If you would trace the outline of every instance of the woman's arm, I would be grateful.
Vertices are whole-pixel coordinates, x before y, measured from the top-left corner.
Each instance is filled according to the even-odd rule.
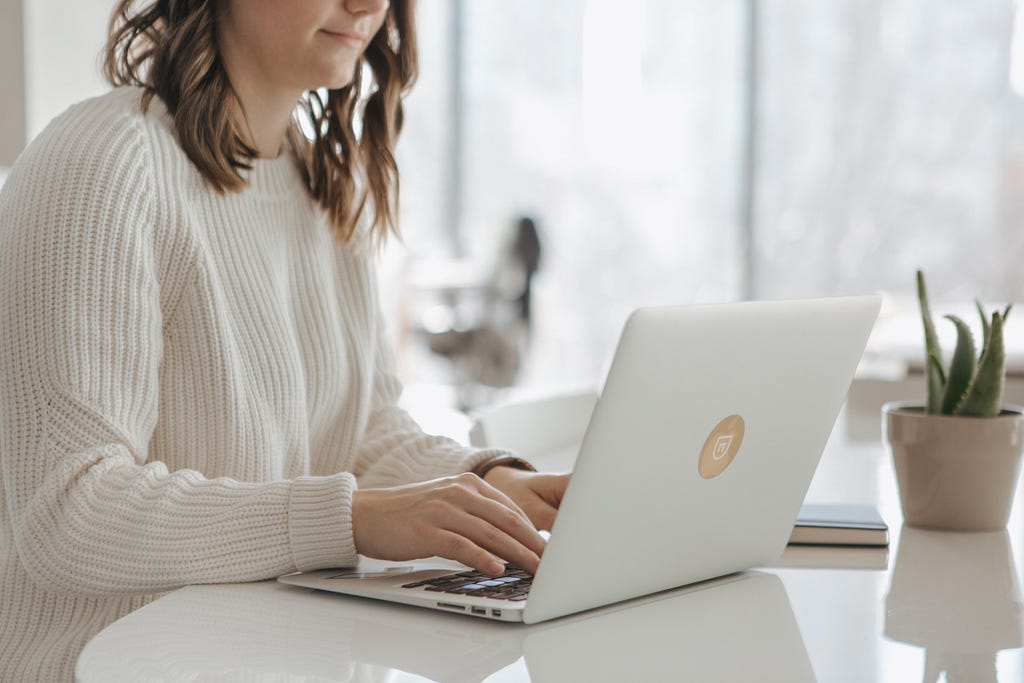
[[[158,381],[165,313],[185,280],[179,255],[170,248],[172,222],[162,215],[157,199],[162,189],[154,185],[152,156],[138,118],[87,103],[66,114],[24,153],[0,195],[0,456],[3,508],[21,564],[49,590],[73,594],[147,594],[187,584],[264,579],[296,570],[352,564],[356,558],[351,526],[351,497],[357,485],[350,474],[261,483],[206,478],[196,471],[170,471],[162,462],[147,462],[147,448],[157,420]]]

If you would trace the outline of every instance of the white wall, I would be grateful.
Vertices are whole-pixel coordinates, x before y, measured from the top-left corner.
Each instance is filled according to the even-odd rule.
[[[25,80],[23,38],[22,0],[0,0],[0,179],[4,174],[2,168],[11,164],[23,146],[26,136]]]
[[[26,143],[43,129],[49,121],[74,102],[103,93],[107,87],[101,76],[99,56],[105,43],[107,27],[114,0],[0,0],[0,167],[11,165]]]
[[[107,26],[114,4],[112,0],[23,0],[25,36],[27,134],[30,139],[40,132],[50,120],[77,101],[100,94],[108,89],[101,76],[99,56],[105,43]]]

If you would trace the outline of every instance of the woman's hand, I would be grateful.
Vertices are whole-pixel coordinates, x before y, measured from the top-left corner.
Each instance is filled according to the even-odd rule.
[[[474,474],[467,474],[394,488],[357,490],[353,496],[352,519],[354,540],[357,551],[369,557],[401,561],[436,555],[455,560],[488,574],[497,575],[503,572],[505,560],[532,573],[536,572],[545,542],[527,516],[509,497]]]
[[[504,493],[524,511],[536,528],[548,530],[552,528],[559,507],[570,477],[570,474],[555,474],[532,472],[505,466],[497,466],[486,473],[485,481]]]

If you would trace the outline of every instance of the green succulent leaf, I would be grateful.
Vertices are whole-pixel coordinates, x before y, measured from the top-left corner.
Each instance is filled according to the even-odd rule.
[[[917,286],[920,308],[925,335],[926,357],[928,361],[928,413],[940,413],[943,399],[945,378],[941,362],[942,355],[937,335],[935,330],[928,301],[923,271],[917,270]]]
[[[951,415],[964,397],[974,376],[976,364],[975,355],[976,351],[974,339],[969,327],[962,319],[952,315],[946,315],[947,319],[953,322],[957,330],[957,341],[945,386],[945,390],[941,407],[941,413]]]
[[[976,370],[975,377],[965,398],[956,409],[955,414],[964,416],[993,417],[999,415],[1002,400],[1005,366],[1005,353],[1003,339],[1003,315],[996,310],[992,316],[989,342]]]
[[[981,321],[983,333],[983,339],[982,346],[979,357],[984,354],[984,351],[988,345],[990,333],[990,326],[987,314],[983,306],[980,301],[976,299],[976,305]]]
[[[1005,324],[1006,319],[1007,319],[1013,307],[1013,303],[1011,303],[1007,305],[1002,314],[1003,321]]]
[[[936,358],[935,356],[929,355],[927,359],[928,361],[928,379],[929,385],[944,387],[946,382],[945,372],[940,359]],[[939,413],[941,408],[941,401],[932,411],[930,404],[928,413]]]

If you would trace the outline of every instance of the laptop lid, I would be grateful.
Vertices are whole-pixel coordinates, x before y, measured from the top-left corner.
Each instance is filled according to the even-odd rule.
[[[627,321],[603,390],[586,433],[575,468],[525,608],[524,621],[532,623],[772,562],[782,553],[824,447],[844,399],[881,304],[880,295],[860,297],[639,309]]]

